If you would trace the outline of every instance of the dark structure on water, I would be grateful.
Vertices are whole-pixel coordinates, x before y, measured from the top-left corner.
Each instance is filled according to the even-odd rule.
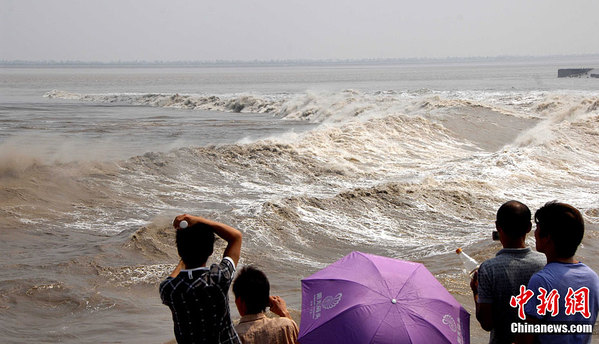
[[[588,77],[599,78],[599,69],[587,68],[571,68],[567,69],[558,69],[558,78],[569,77]]]

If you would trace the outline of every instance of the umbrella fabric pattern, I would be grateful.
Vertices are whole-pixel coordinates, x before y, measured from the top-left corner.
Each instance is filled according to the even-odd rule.
[[[338,261],[302,280],[302,311],[299,338],[300,344],[321,343],[446,343],[469,344],[469,314],[426,268],[423,264],[358,252],[353,252]]]

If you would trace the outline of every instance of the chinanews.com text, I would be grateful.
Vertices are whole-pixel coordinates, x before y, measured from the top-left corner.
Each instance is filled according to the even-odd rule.
[[[532,334],[589,334],[593,333],[593,324],[560,323],[538,324],[520,323],[516,322],[511,324],[511,333]]]

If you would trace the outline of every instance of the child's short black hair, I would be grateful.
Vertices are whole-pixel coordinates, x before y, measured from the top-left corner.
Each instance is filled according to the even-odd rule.
[[[208,258],[213,252],[215,237],[214,233],[211,227],[203,223],[199,223],[183,229],[178,229],[176,232],[176,238],[177,250],[187,269],[191,269],[203,266],[207,262]]]
[[[584,232],[584,221],[580,212],[572,206],[567,204],[552,201],[547,203],[535,212],[535,221],[538,227],[540,237],[545,237],[550,236],[554,243],[557,256],[560,258],[570,258],[574,255],[583,238]]]
[[[245,304],[247,308],[247,314],[257,314],[265,311],[269,304],[270,303],[269,298],[270,287],[269,282],[265,274],[261,271],[251,266],[246,266],[238,272],[232,287],[235,297],[240,298]]]

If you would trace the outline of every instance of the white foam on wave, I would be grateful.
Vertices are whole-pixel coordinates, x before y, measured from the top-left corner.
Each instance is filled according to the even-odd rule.
[[[128,287],[141,284],[154,285],[159,283],[174,269],[175,265],[169,264],[152,264],[150,265],[127,266],[121,267],[107,267],[99,270],[99,274],[110,283],[120,287]]]
[[[320,250],[326,248],[329,253],[360,249],[405,259],[419,259],[453,250],[455,245],[468,245],[489,235],[487,223],[481,223],[481,211],[472,204],[472,200],[493,204],[497,201],[485,195],[489,190],[483,182],[476,190],[467,183],[454,191],[443,191],[447,184],[431,181],[424,184],[414,184],[379,186],[367,189],[350,191],[329,198],[305,197],[287,199],[264,207],[253,220],[246,221],[245,230],[248,235],[248,246],[261,252],[269,247],[285,247],[285,255],[293,256],[305,252],[315,252],[314,261],[319,262]],[[452,183],[452,188],[459,187],[457,183]],[[487,211],[486,218],[492,213]]]
[[[457,140],[441,126],[422,117],[414,117],[398,114],[365,121],[354,121],[341,126],[325,126],[311,132],[300,142],[295,145],[302,154],[316,157],[324,162],[342,167],[355,173],[370,174],[378,179],[395,178],[399,175],[411,174],[414,168],[431,166],[432,161],[457,159],[471,153],[467,148],[473,148],[466,142]]]
[[[574,105],[561,112],[549,112],[532,128],[524,131],[512,142],[499,151],[491,153],[479,153],[462,166],[449,166],[449,176],[462,175],[474,179],[485,180],[494,185],[500,186],[500,192],[507,197],[524,199],[536,206],[553,199],[570,202],[584,209],[592,206],[597,201],[599,186],[599,143],[597,139],[599,135],[598,112],[592,108],[594,101],[588,98],[584,101],[574,100],[567,102]]]
[[[419,92],[366,93],[354,91],[281,95],[275,97],[230,95],[230,99],[251,103],[253,99],[260,99],[254,105],[244,106],[241,111],[267,111],[285,118],[323,122],[307,134],[290,133],[255,142],[248,140],[230,146],[181,149],[172,152],[147,154],[121,163],[119,175],[104,184],[115,190],[125,190],[114,197],[128,199],[135,193],[132,203],[144,201],[145,213],[192,203],[218,205],[239,217],[263,216],[262,205],[268,202],[279,203],[288,198],[309,196],[319,200],[331,200],[344,191],[373,187],[390,182],[412,183],[428,190],[434,188],[451,193],[472,192],[474,215],[451,206],[452,198],[448,195],[432,200],[424,193],[412,204],[418,216],[409,217],[412,226],[422,228],[418,233],[401,232],[403,224],[371,207],[365,209],[351,217],[342,209],[320,208],[302,200],[292,209],[304,224],[325,225],[332,228],[330,237],[352,244],[369,246],[385,241],[384,249],[418,247],[416,255],[437,254],[453,240],[465,245],[487,236],[488,222],[477,218],[480,208],[494,209],[500,201],[514,198],[522,200],[534,208],[549,200],[557,198],[585,209],[595,207],[599,185],[597,97],[586,93],[539,92],[530,94],[515,92],[439,92],[427,90]],[[462,114],[461,108],[495,111],[501,115],[538,120],[537,124],[497,151],[484,151],[454,131],[450,131],[437,119]],[[169,106],[168,100],[181,105],[194,97],[128,95],[124,98],[142,105]],[[271,233],[275,228],[260,230],[249,227],[259,225],[253,222],[246,230],[255,236],[256,246],[277,245],[281,237]],[[438,235],[463,222],[465,217],[471,231],[466,234],[443,236]],[[305,228],[291,227],[284,229],[299,238],[294,243],[301,247],[311,245],[303,237]],[[232,111],[233,107],[220,98],[209,100],[210,107],[221,106],[219,111]],[[301,250],[290,249],[287,259],[297,262],[305,261]],[[438,215],[437,228],[426,228],[430,215]],[[99,97],[100,102],[121,98]]]
[[[204,95],[194,94],[181,94],[177,93],[173,94],[153,93],[121,93],[87,94],[76,93],[59,90],[53,90],[45,93],[43,97],[70,100],[76,100],[100,103],[121,103],[145,106],[164,107],[178,109],[205,110],[213,111],[234,112],[272,113],[276,111],[282,100],[280,95],[267,95],[257,96],[249,94]]]
[[[534,129],[526,130],[513,142],[496,152],[473,151],[443,130],[424,118],[398,115],[361,121],[356,120],[339,126],[323,126],[307,135],[294,145],[302,154],[317,157],[324,162],[342,166],[361,178],[380,176],[379,183],[388,180],[402,180],[402,169],[410,171],[419,170],[419,178],[412,180],[416,185],[434,184],[442,191],[449,186],[456,187],[456,191],[471,192],[492,196],[486,201],[481,197],[472,204],[473,209],[494,209],[502,202],[509,199],[519,199],[530,205],[533,210],[549,200],[556,199],[571,203],[583,210],[596,208],[599,186],[599,143],[596,139],[599,135],[597,100],[587,97],[570,99],[565,94],[563,103],[573,105],[560,113],[547,112],[545,108],[534,114],[539,120]],[[315,226],[323,224],[333,232],[329,235],[352,245],[371,245],[389,242],[391,247],[406,249],[415,244],[421,246],[423,252],[440,253],[439,249],[447,249],[445,240],[467,244],[488,237],[489,223],[480,220],[477,213],[457,212],[446,204],[450,199],[435,203],[420,203],[425,214],[441,212],[447,220],[439,220],[439,229],[420,231],[421,236],[401,238],[397,223],[385,225],[395,229],[388,232],[373,231],[381,217],[366,207],[356,220],[342,211],[300,204],[295,209],[302,220]],[[460,223],[470,216],[472,232],[465,236],[439,238],[440,234]],[[432,223],[426,218],[410,218],[411,224],[424,229]],[[394,122],[402,124],[399,130],[393,128]],[[409,146],[409,151],[400,149]]]
[[[103,103],[124,103],[137,105],[227,112],[270,113],[286,119],[301,120],[316,122],[330,121],[335,122],[350,120],[357,117],[383,116],[389,113],[403,113],[421,115],[433,109],[461,106],[482,107],[514,116],[526,116],[529,109],[542,108],[549,94],[528,92],[442,91],[421,90],[396,92],[365,92],[350,90],[339,92],[309,91],[302,94],[228,94],[212,95],[190,94],[167,94],[155,93],[149,94],[129,93],[83,94],[59,90],[53,90],[46,93],[44,97],[61,99],[87,101]]]

